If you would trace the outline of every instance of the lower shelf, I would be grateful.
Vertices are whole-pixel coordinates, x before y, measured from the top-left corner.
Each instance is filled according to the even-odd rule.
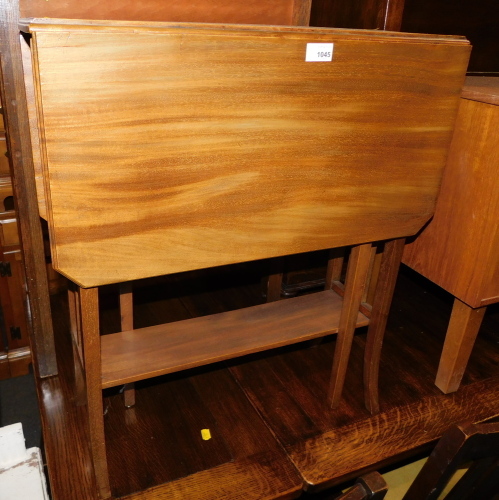
[[[333,291],[329,290],[313,294],[197,318],[103,336],[101,341],[102,361],[102,387],[107,388],[249,354],[313,339],[337,332],[343,300]],[[368,325],[369,319],[360,312],[357,319],[357,327]]]

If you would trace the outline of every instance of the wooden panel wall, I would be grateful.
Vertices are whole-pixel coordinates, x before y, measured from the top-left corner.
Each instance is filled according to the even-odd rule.
[[[183,0],[149,0],[145,1],[127,0],[89,0],[85,1],[71,0],[61,1],[31,0],[20,0],[20,7],[21,17],[25,18],[36,17],[45,17],[79,19],[98,19],[144,21],[204,22],[293,25],[291,24],[307,25],[311,0],[254,0],[250,1],[222,0],[187,1]]]

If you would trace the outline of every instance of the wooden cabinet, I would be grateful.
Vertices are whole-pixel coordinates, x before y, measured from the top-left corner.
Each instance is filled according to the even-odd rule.
[[[2,339],[0,343],[0,378],[7,378],[28,373],[31,357],[29,343],[29,336],[25,311],[25,283],[24,270],[17,228],[17,223],[14,212],[0,213],[0,305],[1,311],[0,326]]]
[[[0,379],[8,378],[28,373],[31,356],[29,344],[29,334],[27,324],[25,286],[25,277],[18,232],[16,214],[13,210],[13,192],[10,172],[3,118],[0,122],[0,261]]]
[[[437,377],[437,384],[445,393],[457,390],[484,314],[486,306],[499,301],[499,78],[468,77],[462,97],[451,147],[434,218],[415,240],[407,246],[404,255],[405,263],[449,292],[456,297]]]

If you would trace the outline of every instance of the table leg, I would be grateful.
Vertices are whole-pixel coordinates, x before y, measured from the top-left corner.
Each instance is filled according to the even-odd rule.
[[[340,403],[352,344],[355,330],[356,319],[358,314],[366,283],[367,276],[371,259],[372,248],[372,244],[363,244],[352,248],[348,265],[345,286],[345,291],[337,336],[336,345],[334,354],[330,385],[328,393],[328,402],[332,408],[337,408]]]
[[[79,293],[75,285],[70,283],[68,290],[68,297],[70,324],[70,328],[72,340],[73,360],[74,365],[75,387],[75,404],[79,406],[86,404],[86,398],[84,374],[83,363],[82,335],[81,330],[81,314],[79,297]]]
[[[447,393],[454,392],[458,389],[465,370],[473,347],[485,313],[486,307],[483,307],[474,309],[456,298],[454,303],[452,312],[437,373],[435,384],[442,392]]]
[[[280,300],[281,295],[281,291],[283,276],[283,272],[284,262],[283,258],[276,258],[270,260],[270,272],[267,278],[266,283],[266,288],[267,302],[271,302]]]
[[[386,242],[381,256],[379,275],[376,281],[376,288],[373,300],[371,315],[364,356],[364,380],[365,402],[366,408],[373,414],[379,413],[379,386],[378,382],[381,352],[386,326],[397,278],[405,242],[403,238]]]
[[[92,288],[86,289],[80,288],[79,293],[81,316],[81,323],[83,338],[83,348],[87,403],[89,426],[90,446],[97,486],[101,500],[111,498],[106,454],[103,409],[103,398],[101,384],[101,363],[98,298],[98,288]]]
[[[133,291],[131,282],[120,284],[120,306],[121,330],[124,331],[133,330],[134,323],[133,322]],[[125,384],[123,392],[124,396],[124,403],[127,408],[134,407],[136,399],[135,386],[132,382],[128,384]]]

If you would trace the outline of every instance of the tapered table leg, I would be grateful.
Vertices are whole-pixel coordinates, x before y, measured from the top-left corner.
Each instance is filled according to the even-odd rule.
[[[458,389],[472,350],[487,307],[476,308],[472,308],[460,300],[455,298],[450,320],[446,335],[443,349],[440,360],[435,383],[440,390],[445,393],[455,392]]]
[[[75,387],[75,402],[78,406],[86,404],[85,385],[83,363],[83,358],[81,324],[81,314],[79,296],[77,286],[71,283],[68,289],[68,297],[70,324],[70,329],[72,340],[73,359],[74,365]]]
[[[266,292],[267,302],[271,302],[275,301],[280,300],[283,277],[283,273],[284,261],[282,258],[278,258],[270,260],[270,273],[266,280]]]
[[[120,307],[121,329],[123,331],[133,330],[133,292],[131,283],[127,282],[120,285]],[[124,403],[127,408],[134,406],[136,399],[135,386],[132,382],[128,384],[125,384],[123,392],[124,398]]]
[[[381,350],[389,312],[405,243],[405,239],[397,239],[385,243],[379,271],[379,275],[373,301],[364,357],[364,387],[366,408],[373,414],[379,413],[379,389],[378,385]]]
[[[364,244],[352,248],[351,254],[349,260],[345,285],[345,291],[343,299],[343,307],[341,313],[334,356],[328,398],[329,405],[334,408],[340,404],[354,334],[356,321],[364,291],[371,258],[372,244]]]
[[[101,354],[98,305],[98,288],[85,289],[81,288],[79,295],[80,299],[84,362],[90,438],[90,446],[96,481],[101,500],[107,499],[111,497],[108,472],[104,430],[103,402],[101,376]]]

